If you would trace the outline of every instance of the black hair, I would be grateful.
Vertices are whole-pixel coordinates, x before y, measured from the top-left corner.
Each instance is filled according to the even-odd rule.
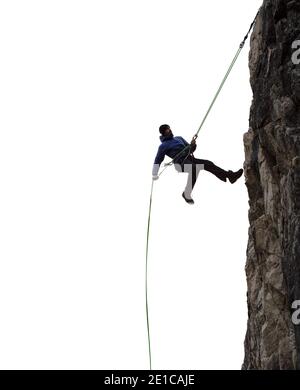
[[[168,124],[164,124],[159,127],[159,132],[163,135],[164,135],[165,131],[171,128],[170,127]]]

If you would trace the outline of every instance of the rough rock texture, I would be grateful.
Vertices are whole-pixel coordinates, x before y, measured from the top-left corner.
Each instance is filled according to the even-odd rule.
[[[247,250],[246,275],[247,275],[248,323],[245,341],[245,357],[242,369],[300,369],[300,325],[296,326],[292,321],[292,302],[300,299],[300,64],[293,64],[292,56],[295,51],[292,45],[295,40],[300,40],[300,0],[264,0],[258,19],[251,37],[251,48],[249,57],[250,79],[253,95],[250,117],[250,129],[244,136],[245,158],[244,168],[249,199],[249,238]]]

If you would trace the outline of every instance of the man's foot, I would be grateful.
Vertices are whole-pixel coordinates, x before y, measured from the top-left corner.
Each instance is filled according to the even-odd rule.
[[[194,200],[191,198],[186,196],[184,192],[183,191],[182,196],[187,203],[190,204],[194,204]]]
[[[239,170],[235,172],[234,172],[230,170],[228,172],[228,178],[230,182],[231,183],[233,184],[234,183],[241,177],[243,173],[243,169],[241,169]]]

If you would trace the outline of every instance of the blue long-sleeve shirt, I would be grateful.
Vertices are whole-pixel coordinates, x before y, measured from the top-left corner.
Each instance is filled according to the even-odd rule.
[[[173,135],[169,136],[160,136],[161,144],[158,149],[157,155],[156,155],[153,167],[152,173],[155,177],[158,174],[159,168],[164,159],[166,155],[171,158],[174,159],[185,147],[189,145],[187,141],[183,138],[179,136],[174,137]],[[178,160],[179,163],[180,161],[180,157],[182,158],[182,156],[180,156]],[[187,154],[189,150],[187,147]]]

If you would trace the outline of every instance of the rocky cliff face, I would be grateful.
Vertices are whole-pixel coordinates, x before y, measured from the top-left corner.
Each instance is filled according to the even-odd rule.
[[[300,298],[300,60],[297,54],[295,41],[300,40],[300,0],[264,0],[261,10],[251,37],[251,48],[249,57],[250,79],[253,95],[250,117],[250,129],[244,136],[245,158],[244,168],[249,199],[249,238],[247,252],[246,270],[248,290],[248,324],[245,342],[245,357],[242,369],[300,369],[300,325],[295,325],[292,319],[292,303]]]

